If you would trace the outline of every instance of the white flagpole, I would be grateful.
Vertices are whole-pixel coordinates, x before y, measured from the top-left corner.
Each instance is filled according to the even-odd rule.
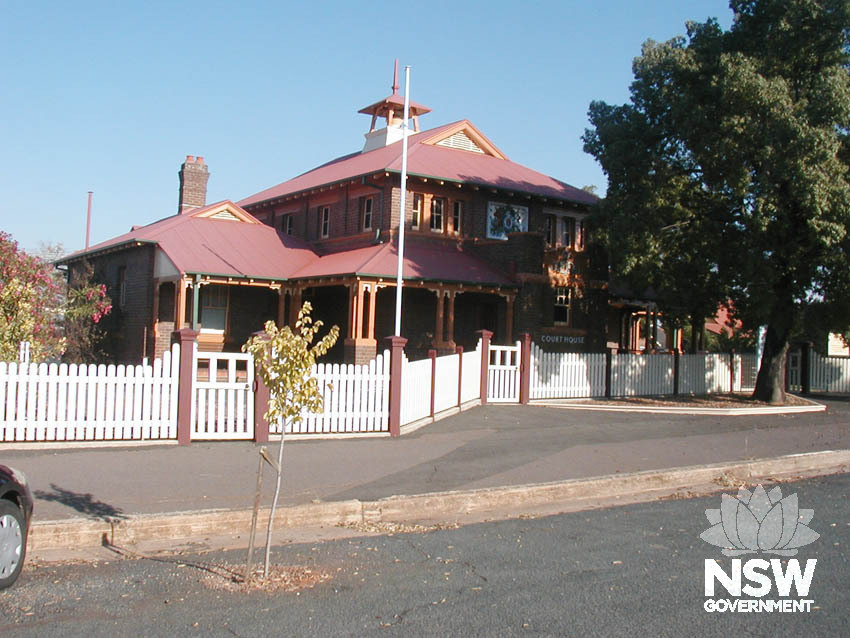
[[[408,64],[405,68],[405,95],[404,100],[403,123],[401,183],[399,226],[398,263],[397,269],[396,294],[395,335],[401,337],[401,319],[404,251],[404,230],[405,224],[407,169],[408,137],[410,68]]]

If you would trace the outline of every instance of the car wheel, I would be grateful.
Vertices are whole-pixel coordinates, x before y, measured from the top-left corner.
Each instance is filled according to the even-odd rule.
[[[22,569],[25,556],[26,523],[22,511],[12,502],[0,498],[0,590],[9,587],[16,581]]]

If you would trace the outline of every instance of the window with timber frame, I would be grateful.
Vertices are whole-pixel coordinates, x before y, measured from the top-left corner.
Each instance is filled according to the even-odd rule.
[[[414,193],[412,201],[412,214],[411,229],[418,230],[420,226],[420,221],[422,217],[424,196],[420,193]]]
[[[462,231],[463,218],[464,202],[459,200],[454,200],[452,208],[452,228],[454,233],[460,235]]]
[[[362,198],[361,209],[362,231],[368,231],[372,229],[373,205],[373,198],[371,196]]]
[[[572,297],[572,289],[569,287],[557,287],[554,289],[555,295],[553,313],[553,323],[556,325],[568,325],[570,317],[570,308]]]
[[[200,294],[200,313],[199,318],[202,332],[212,332],[221,333],[225,332],[227,325],[227,321],[229,289],[226,285],[209,284],[201,286]]]
[[[325,238],[329,237],[330,208],[330,206],[321,206],[319,209],[319,234],[320,238]]]
[[[432,198],[430,225],[430,230],[433,232],[440,233],[444,232],[444,219],[445,199],[441,198]]]
[[[293,234],[293,214],[284,214],[280,219],[280,229],[284,234],[291,235]]]

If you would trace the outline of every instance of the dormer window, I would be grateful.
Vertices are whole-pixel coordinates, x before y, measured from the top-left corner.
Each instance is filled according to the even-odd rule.
[[[373,203],[373,197],[366,197],[362,199],[362,230],[367,231],[372,229]]]

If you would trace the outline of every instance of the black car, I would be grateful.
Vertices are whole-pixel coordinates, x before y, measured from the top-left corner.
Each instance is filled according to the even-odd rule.
[[[29,530],[33,506],[33,499],[25,477],[21,472],[0,464],[0,590],[9,587],[16,581],[20,573],[25,559],[27,535]]]

